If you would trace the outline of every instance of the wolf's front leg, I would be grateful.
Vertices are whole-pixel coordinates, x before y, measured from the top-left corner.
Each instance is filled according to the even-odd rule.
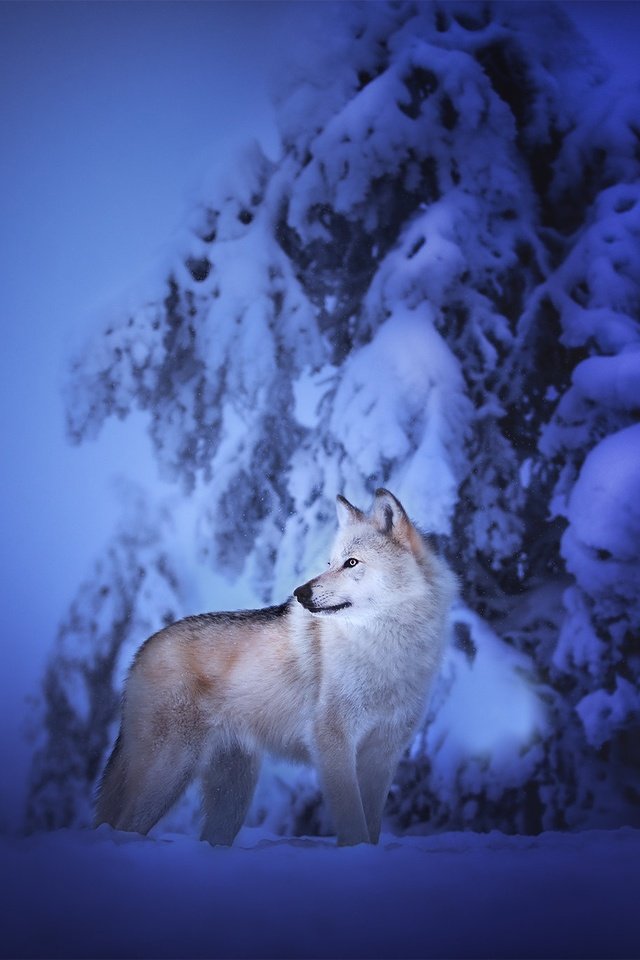
[[[315,736],[316,746],[316,761],[325,797],[329,805],[337,835],[338,845],[351,845],[370,842],[370,838],[357,779],[355,745],[344,733],[333,725],[321,723],[316,726]]]
[[[378,843],[384,808],[402,749],[401,745],[392,745],[376,730],[367,735],[360,745],[357,754],[357,776],[366,820],[370,837],[372,843]]]

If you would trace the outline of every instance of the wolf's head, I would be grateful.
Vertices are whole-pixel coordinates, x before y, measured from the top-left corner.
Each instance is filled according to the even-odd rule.
[[[312,614],[325,617],[335,615],[358,619],[374,617],[384,611],[423,597],[428,586],[429,572],[434,556],[424,539],[411,522],[400,502],[388,490],[380,488],[376,492],[373,506],[367,515],[340,496],[336,497],[339,527],[327,571],[297,588],[293,596]]]

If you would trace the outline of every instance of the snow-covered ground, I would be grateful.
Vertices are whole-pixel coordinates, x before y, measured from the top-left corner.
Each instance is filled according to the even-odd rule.
[[[241,590],[273,587],[275,601],[317,569],[330,501],[341,490],[365,505],[364,483],[388,482],[422,524],[444,534],[453,514],[477,590],[458,617],[460,646],[453,648],[424,741],[431,779],[404,780],[406,804],[449,823],[484,815],[514,822],[532,792],[544,823],[638,823],[637,724],[638,525],[640,430],[637,422],[640,195],[637,164],[638,108],[628,95],[605,96],[604,73],[540,3],[506,24],[499,3],[495,23],[428,15],[412,25],[397,5],[362,4],[372,23],[347,25],[325,45],[314,30],[268,29],[270,4],[248,44],[244,11],[231,34],[198,21],[202,11],[232,11],[234,4],[153,5],[120,28],[126,5],[66,5],[62,21],[53,6],[3,4],[6,137],[5,312],[5,455],[12,550],[5,570],[7,637],[2,684],[0,831],[22,819],[22,694],[41,672],[62,604],[116,521],[96,492],[107,467],[149,484],[91,572],[63,622],[47,710],[27,709],[29,722],[42,733],[31,822],[81,821],[97,767],[108,749],[107,714],[134,649],[167,615],[257,603]],[[640,831],[629,828],[521,837],[467,832],[385,839],[378,848],[336,849],[332,840],[292,840],[247,828],[230,851],[159,830],[150,840],[102,828],[0,838],[0,956],[20,957],[640,957]],[[63,443],[52,358],[67,357],[71,319],[139,272],[133,243],[121,261],[114,254],[143,222],[151,235],[169,229],[150,217],[194,150],[215,143],[217,171],[258,87],[247,50],[276,59],[308,37],[311,54],[278,100],[285,153],[255,148],[244,166],[226,158],[231,183],[212,181],[176,239],[175,270],[194,326],[176,342],[176,293],[167,298],[163,260],[155,298],[107,323],[84,359],[68,408],[77,422],[124,413],[142,406],[155,416],[156,460],[195,487],[190,501],[166,507],[142,425],[101,442],[98,458],[73,467]],[[569,525],[558,549],[539,543],[536,519],[551,514]],[[492,574],[517,557],[514,578],[504,610]],[[190,64],[230,71],[222,93],[215,76],[185,72],[164,47]],[[557,160],[534,183],[529,174],[560,130]],[[150,573],[132,601],[125,640],[111,627],[120,624],[141,564]],[[621,38],[594,26],[595,45],[620,60]],[[304,250],[307,240],[324,259],[318,282]],[[457,504],[468,458],[481,466]],[[612,28],[618,5],[590,4]],[[239,577],[218,599],[217,570]],[[187,363],[162,366],[167,341]],[[514,62],[529,82],[503,83]],[[96,670],[96,655],[114,668],[113,677]],[[178,9],[191,11],[180,29],[171,21]],[[480,549],[489,580],[474,569]],[[400,204],[390,205],[389,170]],[[338,218],[318,219],[327,202]],[[553,351],[559,337],[574,355]],[[128,193],[114,190],[126,170]]]
[[[18,840],[2,839],[0,849],[5,887],[0,906],[1,951],[4,957],[475,957],[634,958],[639,956],[640,831],[628,829],[520,837],[499,834],[450,833],[427,837],[396,837],[386,833],[378,847],[336,848],[332,839],[287,840],[245,828],[234,848],[215,848],[181,835],[167,834],[148,839],[102,827],[96,831],[62,830]]]

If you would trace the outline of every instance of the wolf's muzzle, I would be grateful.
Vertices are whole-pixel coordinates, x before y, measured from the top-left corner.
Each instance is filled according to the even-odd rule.
[[[293,594],[301,605],[312,614],[328,614],[333,613],[351,606],[350,602],[346,601],[330,606],[318,606],[312,601],[313,589],[309,584],[305,584],[293,590]]]
[[[308,608],[311,602],[312,594],[312,588],[307,584],[297,587],[293,592],[293,594],[302,605]]]

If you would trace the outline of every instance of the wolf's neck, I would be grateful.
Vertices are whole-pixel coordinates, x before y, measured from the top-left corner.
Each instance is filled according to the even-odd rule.
[[[381,610],[374,616],[361,617],[345,615],[336,625],[345,638],[353,642],[361,639],[369,643],[381,639],[386,642],[392,637],[396,642],[413,644],[425,641],[429,626],[433,621],[433,613],[428,603],[417,602],[387,610]]]

